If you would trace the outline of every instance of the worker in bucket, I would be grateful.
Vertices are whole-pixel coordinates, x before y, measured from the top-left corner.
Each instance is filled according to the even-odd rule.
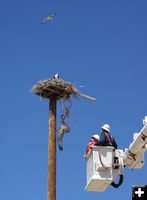
[[[99,141],[99,135],[95,134],[93,135],[92,136],[89,142],[85,151],[84,159],[88,159],[89,156],[91,152],[92,147]]]
[[[117,149],[117,145],[115,140],[112,136],[111,134],[110,136],[110,126],[108,124],[104,124],[101,128],[102,131],[101,134],[99,141],[97,141],[95,145],[98,146],[112,146],[116,149]]]

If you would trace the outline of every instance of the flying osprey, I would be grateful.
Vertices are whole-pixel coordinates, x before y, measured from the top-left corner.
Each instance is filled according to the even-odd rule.
[[[41,24],[42,24],[52,21],[56,15],[56,13],[52,13],[50,14],[45,18],[41,19]]]

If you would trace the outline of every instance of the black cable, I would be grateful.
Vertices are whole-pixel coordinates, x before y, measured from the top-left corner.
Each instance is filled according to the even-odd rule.
[[[123,182],[123,175],[120,175],[119,177],[119,181],[120,182],[116,183],[114,181],[110,184],[115,188],[118,188]]]

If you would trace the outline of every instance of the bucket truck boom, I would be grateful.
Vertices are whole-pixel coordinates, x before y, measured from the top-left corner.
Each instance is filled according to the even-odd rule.
[[[140,132],[141,133],[135,134],[134,135],[134,140],[130,145],[128,149],[129,150],[126,150],[124,157],[124,164],[130,168],[142,168],[144,164],[144,153],[147,149],[147,123],[146,123]]]

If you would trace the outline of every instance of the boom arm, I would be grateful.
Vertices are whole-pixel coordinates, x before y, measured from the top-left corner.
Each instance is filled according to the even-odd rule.
[[[144,120],[144,126],[141,130],[139,134],[134,134],[134,141],[132,142],[127,150],[124,155],[124,164],[130,168],[142,168],[144,164],[144,153],[147,149],[147,121]],[[147,119],[146,116],[145,119]]]

